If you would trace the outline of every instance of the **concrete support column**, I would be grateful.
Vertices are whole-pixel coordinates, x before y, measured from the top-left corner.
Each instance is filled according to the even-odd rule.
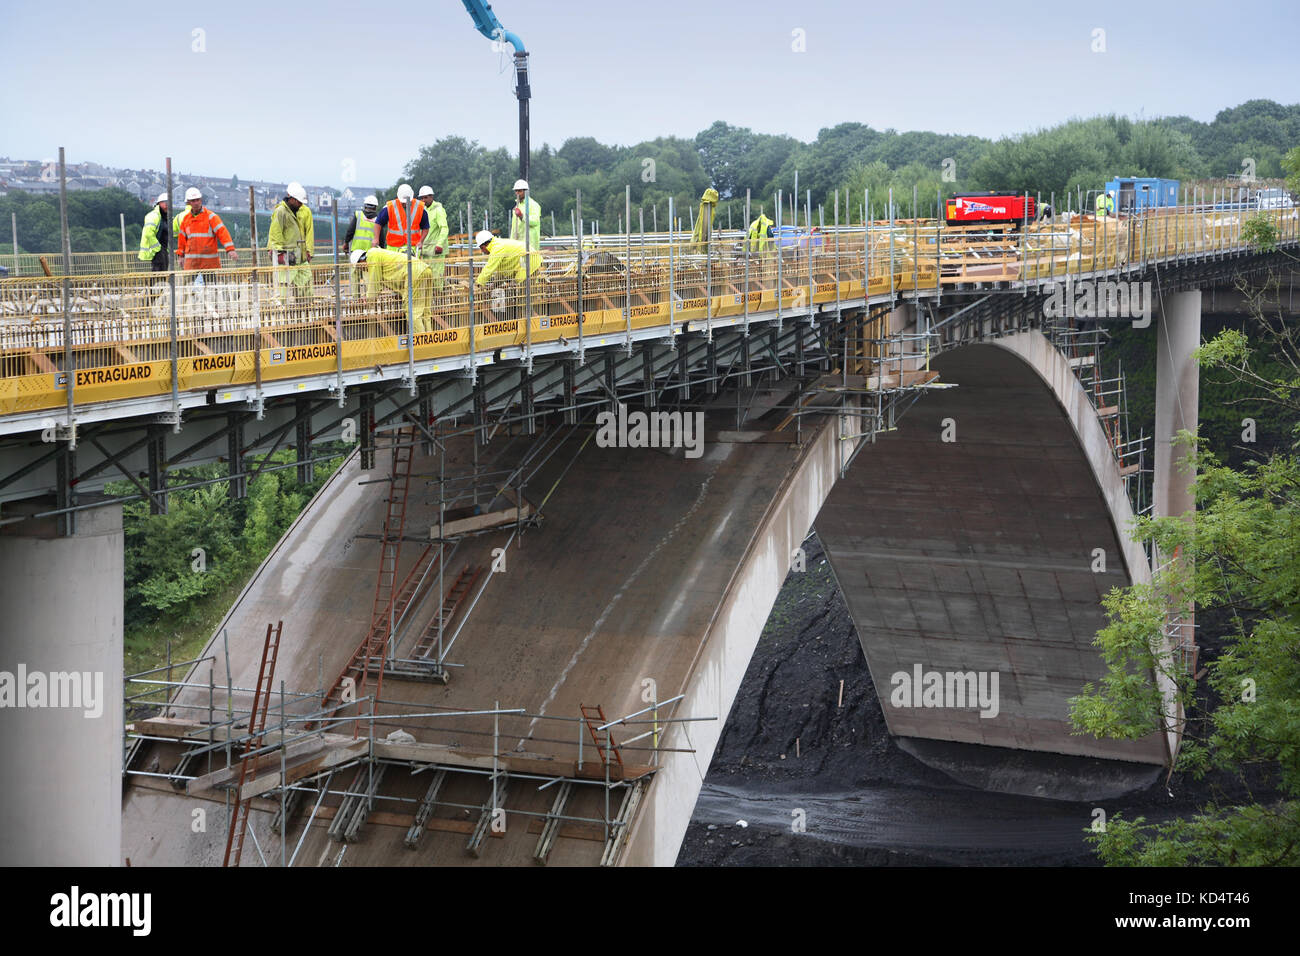
[[[1196,434],[1198,427],[1199,369],[1191,355],[1200,342],[1202,293],[1199,289],[1166,296],[1157,328],[1155,439],[1153,506],[1155,516],[1185,516],[1188,522],[1192,521],[1195,502],[1192,486],[1195,475],[1181,470],[1178,463],[1187,453],[1187,448],[1172,444],[1176,436],[1183,428]],[[1176,664],[1196,670],[1196,651],[1193,607],[1170,608],[1170,648]],[[1171,730],[1166,734],[1170,753],[1177,754],[1181,733]],[[1155,553],[1155,563],[1158,567],[1176,557]],[[1183,714],[1169,712],[1170,724],[1181,725]]]
[[[73,537],[58,537],[55,519],[36,519],[0,529],[0,777],[6,784],[0,806],[0,865],[116,866],[120,863],[123,723],[123,534],[121,505],[111,505],[80,512]],[[41,510],[32,503],[7,506],[7,513]]]
[[[1195,507],[1191,485],[1194,475],[1180,472],[1177,463],[1186,454],[1186,450],[1171,443],[1182,428],[1196,433],[1198,423],[1199,369],[1191,354],[1200,344],[1201,314],[1201,290],[1166,295],[1164,302],[1164,311],[1155,330],[1157,335],[1154,477],[1154,511],[1157,516],[1181,515]]]

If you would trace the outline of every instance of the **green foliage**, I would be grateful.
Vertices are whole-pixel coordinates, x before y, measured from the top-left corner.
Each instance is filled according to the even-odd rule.
[[[1281,161],[1281,165],[1286,175],[1286,188],[1293,194],[1300,194],[1300,146],[1296,146],[1288,151]]]
[[[1086,206],[1105,181],[1120,174],[1177,178],[1240,175],[1245,159],[1253,160],[1258,177],[1278,176],[1285,166],[1300,181],[1300,108],[1258,99],[1224,111],[1209,125],[1184,117],[1136,121],[1114,115],[1071,120],[1055,127],[997,141],[922,131],[877,130],[857,121],[823,128],[811,144],[717,121],[690,140],[665,137],[629,146],[608,146],[591,137],[570,138],[556,150],[545,144],[530,157],[532,195],[543,207],[544,234],[550,234],[550,214],[554,212],[557,232],[568,235],[576,191],[581,188],[583,219],[600,219],[602,232],[613,232],[625,208],[624,188],[630,185],[634,224],[642,208],[650,229],[654,209],[661,229],[667,225],[667,199],[672,196],[685,228],[702,190],[713,185],[722,197],[718,218],[740,225],[746,189],[751,193],[753,208],[772,214],[776,190],[791,194],[798,170],[801,210],[811,189],[813,207],[824,205],[829,220],[836,190],[848,189],[853,218],[857,219],[863,189],[870,187],[875,211],[887,216],[886,192],[893,187],[898,216],[935,215],[936,193],[983,189],[1058,196],[1058,206],[1076,205],[1081,192]],[[514,200],[510,189],[518,166],[505,149],[493,151],[454,135],[423,148],[402,177],[416,186],[429,183],[454,219],[472,199],[477,223],[488,205],[494,228],[501,228]],[[493,196],[487,196],[488,172],[492,172]],[[917,210],[912,209],[913,186],[918,194]]]
[[[124,507],[125,555],[125,624],[128,637],[163,624],[180,629],[193,624],[208,610],[201,599],[240,585],[267,554],[309,500],[338,465],[338,460],[315,463],[315,480],[306,486],[297,482],[295,467],[262,473],[249,483],[247,497],[239,501],[229,499],[225,482],[170,493],[167,515],[151,515],[147,501],[129,502]],[[170,485],[182,485],[222,476],[224,465],[207,465],[178,470],[169,476]],[[293,451],[282,450],[271,456],[274,465],[294,462]],[[113,483],[109,493],[130,494],[136,489],[130,483]],[[250,467],[256,467],[257,459],[250,459]],[[318,458],[326,453],[318,446]]]
[[[1153,541],[1160,555],[1181,557],[1167,563],[1152,585],[1117,589],[1107,597],[1108,624],[1096,637],[1108,670],[1099,687],[1090,685],[1070,703],[1075,732],[1130,739],[1166,725],[1165,707],[1153,676],[1161,674],[1176,685],[1178,702],[1194,717],[1187,722],[1177,768],[1199,777],[1213,770],[1238,776],[1251,771],[1255,783],[1281,795],[1276,799],[1207,806],[1192,819],[1156,825],[1112,818],[1105,832],[1091,835],[1105,863],[1129,865],[1294,865],[1300,862],[1300,459],[1279,453],[1236,469],[1227,467],[1187,434],[1188,465],[1195,467],[1197,511],[1191,524],[1176,516],[1138,521],[1137,538]],[[1294,428],[1300,427],[1300,376],[1293,374],[1300,355],[1288,330],[1266,324],[1275,347],[1264,364],[1240,329],[1226,329],[1197,351],[1202,368],[1226,373],[1235,384],[1257,392],[1259,400],[1284,410]],[[1204,715],[1197,714],[1196,683],[1163,652],[1162,633],[1167,609],[1195,602],[1199,614],[1221,610],[1230,616],[1224,651],[1206,665],[1207,683],[1219,704]]]
[[[104,251],[121,251],[121,226],[119,216],[124,213],[127,227],[127,248],[131,251],[138,247],[141,224],[150,207],[122,189],[109,189],[68,192],[68,217],[70,241],[74,252]],[[58,195],[31,194],[15,189],[0,197],[0,219],[8,233],[12,213],[17,215],[19,244],[22,249],[43,252],[56,252],[62,248]]]
[[[1242,228],[1242,237],[1250,244],[1262,252],[1272,252],[1276,249],[1277,241],[1277,229],[1273,221],[1262,215],[1254,215],[1247,219]]]

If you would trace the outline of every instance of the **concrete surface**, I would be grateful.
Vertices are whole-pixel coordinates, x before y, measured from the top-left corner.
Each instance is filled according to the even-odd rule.
[[[1103,741],[1070,733],[1068,699],[1102,674],[1102,664],[1092,641],[1104,620],[1100,597],[1141,572],[1141,563],[1129,567],[1112,506],[1122,494],[1107,486],[1110,503],[1099,489],[1097,474],[1104,469],[1094,437],[1077,438],[1071,417],[1086,421],[1067,387],[1069,410],[1056,400],[1052,385],[1060,370],[1040,374],[1004,345],[972,345],[940,356],[932,362],[944,381],[960,387],[930,394],[909,411],[897,432],[883,436],[857,459],[846,480],[838,483],[817,521],[817,529],[852,612],[892,734],[1157,764],[1165,761],[1165,742],[1156,734],[1137,742]],[[917,665],[926,671],[999,674],[997,716],[983,717],[975,707],[893,705],[894,674],[913,674]],[[1023,354],[1057,355],[1028,339],[1016,349]],[[1094,573],[1094,548],[1105,554],[1105,573]],[[947,418],[955,428],[955,442],[941,441]]]
[[[122,829],[121,802],[123,611],[123,539],[121,505],[112,505],[81,512],[74,536],[58,538],[53,519],[24,522],[0,531],[0,673],[0,682],[16,681],[19,672],[76,676],[39,707],[21,706],[0,686],[0,776],[7,784],[0,806],[0,865],[117,866]],[[10,685],[28,703],[39,702],[28,687]],[[42,503],[34,500],[11,508],[40,510]]]

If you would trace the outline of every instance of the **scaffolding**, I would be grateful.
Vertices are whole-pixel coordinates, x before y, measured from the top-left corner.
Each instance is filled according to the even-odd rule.
[[[259,839],[251,817],[259,812],[279,839],[281,866],[293,866],[311,835],[329,849],[333,865],[341,865],[348,847],[362,840],[367,824],[403,827],[402,846],[415,851],[430,830],[467,834],[465,853],[479,857],[492,837],[503,836],[518,818],[537,839],[531,856],[545,864],[559,839],[601,842],[601,865],[616,864],[641,796],[665,753],[695,751],[663,745],[664,732],[677,725],[716,717],[677,717],[669,713],[684,695],[652,702],[648,708],[608,720],[599,706],[583,706],[578,716],[550,715],[495,704],[484,710],[460,710],[368,696],[364,737],[339,732],[355,721],[333,705],[321,706],[319,693],[281,690],[278,708],[271,708],[271,684],[282,625],[269,626],[257,688],[207,685],[208,703],[181,700],[206,686],[182,680],[150,681],[170,698],[161,713],[129,722],[123,780],[164,779],[193,798],[225,802],[228,825],[225,865],[239,866],[244,835],[250,837],[262,865],[273,865],[269,842]],[[526,739],[551,746],[551,754],[520,754],[512,741]],[[141,769],[140,745],[152,746],[154,769],[165,760],[168,770]],[[614,727],[648,728],[620,743],[613,743]],[[428,785],[412,791],[410,780],[423,773]],[[538,734],[528,728],[540,723],[554,731]],[[127,675],[127,683],[146,680],[143,674]],[[481,800],[456,795],[481,793]],[[180,709],[187,717],[166,716]]]

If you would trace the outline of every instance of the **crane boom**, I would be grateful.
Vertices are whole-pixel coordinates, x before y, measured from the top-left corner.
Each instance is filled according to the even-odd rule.
[[[519,178],[528,180],[530,150],[529,133],[529,100],[531,96],[528,71],[528,54],[521,39],[513,33],[506,31],[492,10],[488,0],[461,0],[474,22],[475,27],[483,36],[498,42],[510,42],[514,49],[514,63],[516,75],[515,90],[519,105]]]

